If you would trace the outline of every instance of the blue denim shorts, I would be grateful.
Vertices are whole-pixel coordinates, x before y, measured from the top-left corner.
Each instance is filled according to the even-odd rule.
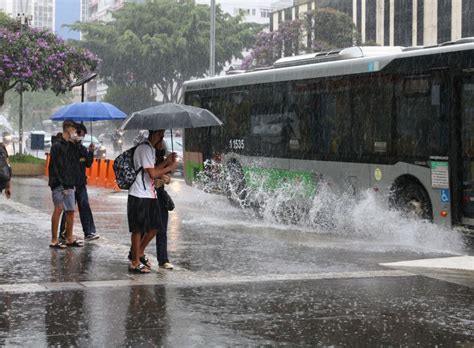
[[[64,189],[62,185],[52,190],[52,195],[53,203],[55,207],[60,207],[65,211],[74,211],[75,209],[75,193],[74,189]]]

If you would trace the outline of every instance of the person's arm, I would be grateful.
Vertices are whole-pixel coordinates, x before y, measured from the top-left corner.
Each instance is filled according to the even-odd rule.
[[[50,156],[51,156],[50,165],[50,169],[54,176],[54,177],[60,185],[64,185],[64,173],[65,169],[64,164],[64,158],[61,147],[61,143],[55,143],[56,146],[52,146]]]
[[[159,165],[153,168],[144,168],[144,170],[148,173],[151,178],[158,178],[163,176],[176,169],[177,167],[177,162],[174,162],[170,164],[162,166],[162,165],[166,163],[164,162]]]
[[[155,155],[155,150],[150,146],[146,145],[142,145],[137,148],[138,154],[141,158],[141,162],[144,172],[145,170],[152,179],[157,178],[162,176],[173,170],[177,168],[177,163],[167,163],[170,161],[166,161],[164,166],[159,165],[155,165],[156,156]]]
[[[94,152],[95,146],[94,148],[92,142],[91,145],[88,149],[85,146],[81,145],[85,154],[86,160],[86,167],[89,168],[92,166],[94,158]]]

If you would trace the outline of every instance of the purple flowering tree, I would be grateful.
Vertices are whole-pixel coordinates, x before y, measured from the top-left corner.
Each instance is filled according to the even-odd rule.
[[[21,34],[18,23],[10,22],[9,24],[0,26],[0,107],[4,104],[5,93],[14,88],[18,91],[33,91],[50,89],[58,95],[67,91],[73,81],[95,70],[99,62],[96,56],[84,49],[80,49],[70,46],[51,32],[29,28],[24,28]]]
[[[280,23],[278,30],[271,32],[261,32],[257,34],[254,47],[250,52],[243,60],[241,66],[242,69],[249,69],[255,67],[260,67],[272,65],[274,61],[284,56],[299,55],[303,47],[302,43],[303,23],[301,20],[294,20]]]

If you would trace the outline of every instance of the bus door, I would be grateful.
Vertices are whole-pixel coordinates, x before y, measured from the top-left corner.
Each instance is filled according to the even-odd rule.
[[[462,177],[462,223],[470,225],[474,225],[474,75],[471,75],[462,79],[460,95],[461,95],[460,104],[461,130],[461,147],[462,153],[461,157]]]

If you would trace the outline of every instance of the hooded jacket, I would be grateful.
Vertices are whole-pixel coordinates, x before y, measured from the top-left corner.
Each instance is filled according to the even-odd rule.
[[[49,183],[48,183],[52,190],[61,185],[66,189],[71,189],[75,187],[77,178],[80,171],[79,158],[79,154],[77,148],[77,146],[74,142],[66,141],[63,137],[52,144],[50,156],[49,169]]]
[[[75,182],[76,182],[75,186],[83,186],[87,185],[86,168],[90,168],[92,164],[94,159],[94,155],[93,151],[89,151],[85,146],[80,143],[76,144],[77,148],[79,164],[79,170],[77,174]]]

